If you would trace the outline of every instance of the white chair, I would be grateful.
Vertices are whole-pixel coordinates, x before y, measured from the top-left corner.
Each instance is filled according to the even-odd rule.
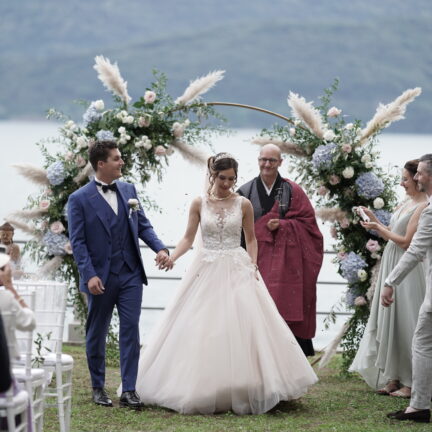
[[[28,393],[24,390],[19,391],[16,387],[16,383],[13,383],[10,389],[4,394],[0,395],[0,431],[18,432],[27,430],[29,421],[28,412],[30,408],[30,402]],[[16,325],[15,315],[11,312],[7,311],[2,311],[2,317],[6,334],[10,334],[15,329]],[[9,352],[13,352],[15,348],[10,340],[7,340]]]
[[[12,388],[6,392],[5,396],[0,396],[0,415],[1,419],[0,426],[0,431],[17,432],[28,431],[28,416],[29,398],[28,393],[24,390],[18,391],[15,395]]]
[[[21,354],[21,358],[19,362],[11,358],[12,364],[12,372],[15,378],[18,382],[23,383],[27,391],[31,398],[31,419],[34,432],[43,432],[44,396],[44,388],[48,381],[48,377],[43,368],[32,368],[33,338],[34,334],[33,331],[22,331],[16,330],[15,333],[19,350]],[[29,287],[20,287],[19,293],[29,307],[34,311],[35,307],[35,292],[33,288]]]
[[[33,288],[36,294],[35,303],[36,328],[35,333],[41,340],[41,349],[39,353],[35,353],[35,344],[33,344],[33,358],[39,357],[41,362],[40,366],[53,378],[50,385],[45,388],[44,395],[47,399],[55,398],[55,404],[45,404],[57,407],[60,428],[60,432],[68,432],[70,428],[72,393],[72,381],[73,359],[70,355],[62,353],[63,336],[67,296],[68,288],[66,284],[52,281],[15,281],[15,287],[19,293],[26,288]]]

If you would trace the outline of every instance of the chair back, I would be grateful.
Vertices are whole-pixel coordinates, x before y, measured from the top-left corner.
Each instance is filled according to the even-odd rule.
[[[15,356],[14,352],[18,351],[17,347],[14,344],[14,340],[9,336],[15,333],[16,325],[16,315],[11,311],[6,310],[2,310],[1,312],[7,343],[9,353],[9,357],[11,361]]]
[[[15,288],[20,294],[25,292],[29,289],[35,291],[34,310],[36,322],[36,328],[34,332],[33,356],[42,357],[50,353],[54,353],[57,357],[61,358],[66,308],[68,286],[64,283],[52,281],[14,281]]]

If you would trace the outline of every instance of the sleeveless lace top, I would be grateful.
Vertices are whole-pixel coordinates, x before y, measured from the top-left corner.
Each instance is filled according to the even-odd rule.
[[[240,247],[242,226],[242,210],[241,206],[243,197],[237,195],[227,200],[215,201],[211,200],[206,196],[202,197],[201,213],[200,218],[201,230],[203,243],[203,247],[210,250],[219,251],[228,250]]]

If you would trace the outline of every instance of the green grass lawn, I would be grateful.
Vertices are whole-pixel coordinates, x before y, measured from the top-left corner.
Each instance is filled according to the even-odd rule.
[[[71,431],[76,432],[89,431],[118,432],[141,431],[273,431],[345,431],[349,432],[390,431],[432,431],[432,425],[392,421],[385,417],[385,413],[407,406],[406,400],[375,395],[360,379],[355,377],[349,378],[341,377],[338,372],[339,358],[335,358],[328,368],[319,372],[320,381],[310,389],[309,393],[299,400],[280,404],[267,414],[259,415],[238,416],[231,413],[210,416],[198,415],[181,415],[165,409],[149,407],[139,412],[119,407],[116,392],[120,379],[118,368],[107,368],[107,389],[114,402],[114,408],[105,408],[94,405],[91,401],[91,391],[84,349],[80,347],[65,346],[64,351],[73,356],[75,361],[73,379],[73,398]],[[44,432],[58,431],[57,414],[55,408],[46,408]]]

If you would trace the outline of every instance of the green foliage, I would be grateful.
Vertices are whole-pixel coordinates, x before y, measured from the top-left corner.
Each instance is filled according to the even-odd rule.
[[[335,249],[338,253],[333,261],[338,267],[338,271],[344,278],[343,265],[348,253],[353,253],[367,264],[365,268],[358,270],[349,278],[346,305],[353,313],[349,323],[349,327],[342,340],[343,356],[342,369],[345,374],[355,355],[369,315],[368,304],[373,271],[377,268],[386,241],[363,228],[356,210],[359,205],[390,214],[396,203],[395,186],[397,182],[395,177],[378,166],[379,153],[375,150],[376,140],[376,133],[367,140],[363,139],[361,122],[357,119],[347,125],[344,115],[334,107],[330,109],[330,104],[334,93],[338,88],[339,81],[336,79],[330,88],[324,90],[320,106],[306,108],[304,99],[303,109],[309,110],[310,118],[317,114],[322,120],[321,130],[317,131],[316,123],[309,120],[307,116],[291,119],[288,125],[276,125],[271,129],[264,129],[260,134],[278,142],[289,143],[292,149],[290,156],[298,174],[297,180],[306,190],[309,195],[315,197],[321,218],[332,223],[331,230],[336,240]],[[360,176],[374,173],[382,181],[383,187],[381,192],[366,197],[357,182]],[[341,307],[336,304],[325,321],[327,328],[335,319],[335,311]],[[366,247],[369,240],[375,241],[376,250],[372,251]],[[323,150],[326,156],[321,156]],[[366,191],[371,192],[368,186]]]
[[[38,368],[44,363],[44,358],[47,353],[51,352],[51,349],[43,345],[45,340],[50,340],[52,333],[53,332],[50,332],[44,335],[40,333],[37,333],[34,343],[36,348],[36,355],[33,357],[32,362],[33,367]]]

